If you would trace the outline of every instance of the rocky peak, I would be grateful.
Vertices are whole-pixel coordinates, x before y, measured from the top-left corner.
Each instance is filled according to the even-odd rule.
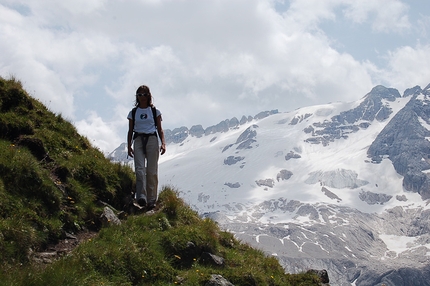
[[[318,144],[322,143],[325,146],[337,139],[348,138],[349,133],[357,132],[362,129],[367,129],[374,120],[381,122],[389,118],[392,113],[392,110],[389,104],[384,101],[392,102],[401,97],[400,93],[395,89],[385,87],[380,85],[375,87],[363,98],[361,103],[356,107],[350,110],[344,111],[339,114],[332,117],[330,121],[318,122],[313,123],[313,125],[305,128],[304,132],[313,135],[305,141],[312,144]]]
[[[240,121],[235,117],[228,119],[222,121],[216,125],[210,126],[205,129],[200,125],[193,125],[190,130],[184,126],[172,130],[168,129],[164,129],[166,144],[173,143],[181,143],[189,136],[197,137],[198,138],[212,134],[227,132],[231,129],[234,129],[241,125],[248,123],[255,119],[256,120],[261,119],[274,114],[278,114],[278,110],[272,110],[270,111],[264,111],[259,113],[253,117],[251,116],[242,116]]]
[[[403,109],[399,111],[378,135],[368,150],[368,155],[374,163],[378,163],[382,161],[385,156],[391,160],[395,169],[400,175],[404,176],[403,185],[408,191],[417,192],[425,199],[430,198],[430,180],[423,171],[430,169],[430,143],[427,139],[430,135],[430,101],[427,97],[424,90],[419,93],[415,93],[421,89],[414,88],[415,92],[413,96]]]

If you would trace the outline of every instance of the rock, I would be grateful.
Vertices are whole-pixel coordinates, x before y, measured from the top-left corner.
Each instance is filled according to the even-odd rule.
[[[179,128],[175,128],[174,130],[165,129],[164,131],[165,139],[167,144],[172,143],[180,143],[184,141],[188,136],[190,132],[189,131],[187,127],[183,126]]]
[[[260,179],[260,180],[255,181],[258,186],[264,186],[272,188],[274,187],[274,180],[272,179],[263,179],[265,180]]]
[[[261,112],[254,116],[254,119],[261,119],[267,117],[271,115],[279,113],[278,112],[277,108],[276,110],[266,111]]]
[[[216,266],[224,266],[224,258],[218,256],[207,252],[203,252],[200,258],[202,263],[207,265]]]
[[[241,124],[239,125],[242,125],[248,122],[248,118],[246,116],[242,116],[242,117],[239,123]]]
[[[287,161],[291,159],[297,159],[301,158],[301,155],[298,154],[293,152],[294,151],[290,151],[285,157],[286,162]]]
[[[295,125],[310,117],[311,116],[313,115],[309,113],[305,113],[307,114],[302,115],[304,114],[295,117],[291,120],[290,125]]]
[[[196,125],[192,126],[189,132],[191,136],[193,136],[199,138],[203,136],[205,132],[202,126],[203,125]]]
[[[103,211],[103,212],[100,217],[100,219],[102,223],[104,226],[115,225],[120,225],[121,223],[121,222],[117,216],[115,214],[112,209],[106,206]]]
[[[369,205],[380,204],[382,205],[390,200],[393,197],[390,195],[373,193],[369,191],[366,192],[362,191],[361,193],[360,191],[359,197],[361,200],[369,204]]]
[[[234,284],[233,284],[220,275],[214,274],[212,274],[210,280],[204,285],[207,286],[234,286]]]
[[[308,184],[313,184],[319,182],[321,186],[326,186],[339,189],[346,188],[354,189],[362,186],[368,184],[368,181],[358,179],[358,175],[355,171],[343,169],[337,169],[337,170],[322,172],[323,171],[311,172],[308,179],[304,182]]]
[[[430,101],[425,90],[422,91],[418,88],[404,92],[413,95],[405,107],[396,114],[379,134],[368,149],[368,157],[370,157],[372,162],[381,162],[383,158],[389,158],[392,162],[395,169],[400,175],[404,176],[403,185],[406,190],[419,193],[424,200],[430,198],[430,179],[423,171],[430,169],[430,141],[427,139],[430,135],[430,130],[426,127],[430,122]]]
[[[277,181],[279,182],[281,180],[286,180],[290,179],[293,174],[291,171],[283,169],[283,170],[280,171],[277,175]]]
[[[256,124],[253,125],[249,127],[240,135],[236,141],[236,144],[240,143],[249,139],[252,139],[256,137],[257,133],[258,132],[254,129],[258,128],[258,125],[254,125]]]
[[[231,165],[235,164],[240,161],[246,158],[244,157],[238,156],[234,157],[236,156],[231,156],[227,157],[224,161],[224,165]]]
[[[329,190],[325,187],[322,187],[321,191],[328,197],[331,199],[336,200],[339,202],[343,200],[340,198],[335,194]]]
[[[234,183],[230,183],[226,182],[228,183],[223,184],[231,188],[239,188],[241,186],[239,182]]]
[[[375,86],[365,97],[361,104],[355,108],[347,111],[342,112],[338,115],[332,117],[330,121],[328,120],[321,122],[314,123],[312,128],[308,127],[304,133],[312,133],[313,137],[305,140],[307,142],[313,144],[318,144],[322,143],[324,147],[330,144],[329,143],[342,138],[348,138],[348,134],[360,131],[360,128],[367,128],[372,121],[376,120],[381,122],[388,119],[392,112],[391,108],[383,101],[388,101],[392,102],[401,97],[400,93],[396,89],[388,88],[381,86]],[[366,121],[368,124],[362,125],[362,121]]]

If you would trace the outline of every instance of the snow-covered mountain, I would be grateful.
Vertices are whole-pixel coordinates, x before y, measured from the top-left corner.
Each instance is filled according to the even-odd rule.
[[[406,90],[402,96],[396,89],[377,86],[360,100],[348,103],[333,103],[302,108],[291,112],[263,112],[253,117],[234,118],[204,129],[199,124],[190,128],[183,127],[165,131],[168,144],[166,154],[160,157],[160,185],[173,185],[180,193],[182,198],[201,214],[212,218],[240,239],[277,257],[288,272],[292,273],[315,269],[327,269],[331,285],[430,285],[430,207],[427,200],[430,196],[430,85],[423,89],[416,87]],[[127,161],[123,144],[110,155],[113,161]]]

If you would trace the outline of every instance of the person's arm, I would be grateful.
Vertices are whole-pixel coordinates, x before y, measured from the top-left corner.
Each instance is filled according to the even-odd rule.
[[[133,130],[134,126],[133,121],[132,119],[129,119],[129,127],[127,135],[127,140],[128,156],[129,156],[133,159],[134,151],[132,147],[132,142]]]
[[[160,151],[162,156],[166,151],[166,147],[165,142],[164,132],[161,124],[162,118],[160,114],[157,118],[157,127],[158,135],[161,141]]]

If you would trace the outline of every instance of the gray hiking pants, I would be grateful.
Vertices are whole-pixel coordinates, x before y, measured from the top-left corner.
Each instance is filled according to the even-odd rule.
[[[159,145],[157,136],[147,136],[149,137],[139,136],[134,140],[134,159],[136,179],[136,199],[144,198],[148,204],[154,204],[157,200],[158,176]]]

